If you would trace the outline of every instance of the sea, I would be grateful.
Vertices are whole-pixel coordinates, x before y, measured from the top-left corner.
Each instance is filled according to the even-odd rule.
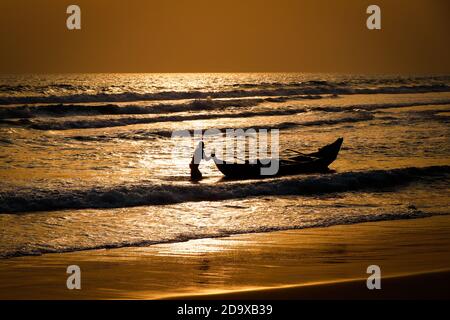
[[[417,219],[450,214],[450,75],[359,75],[292,73],[224,73],[220,74],[44,74],[0,75],[0,260],[20,256],[151,245],[242,234],[346,225],[386,220]],[[173,152],[181,142],[173,140],[173,132],[218,129],[219,133],[204,137],[207,148],[215,143],[226,129],[278,129],[280,150],[293,149],[310,153],[342,136],[344,140],[341,152],[328,173],[307,174],[251,180],[226,180],[211,161],[203,161],[200,166],[204,179],[196,183],[189,180],[189,164],[195,145],[186,137],[186,152]]]

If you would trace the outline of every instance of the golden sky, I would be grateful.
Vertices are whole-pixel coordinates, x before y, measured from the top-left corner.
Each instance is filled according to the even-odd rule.
[[[450,0],[204,0],[0,0],[1,28],[0,73],[26,72],[257,72],[288,71],[292,72],[401,73],[450,73],[450,18]],[[82,12],[82,31],[69,31],[66,27],[66,7],[71,4],[79,4]],[[371,4],[380,5],[382,12],[382,31],[371,31],[366,28],[366,8]]]

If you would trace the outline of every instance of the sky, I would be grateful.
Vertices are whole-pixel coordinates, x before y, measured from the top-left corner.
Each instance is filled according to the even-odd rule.
[[[121,72],[330,72],[353,73],[450,73],[450,18],[450,1],[446,0],[259,0],[27,0],[0,0],[0,7],[0,73]],[[66,25],[66,7],[75,3],[81,7],[81,30],[67,30]],[[368,30],[366,26],[367,6],[377,4],[381,9],[382,30]]]

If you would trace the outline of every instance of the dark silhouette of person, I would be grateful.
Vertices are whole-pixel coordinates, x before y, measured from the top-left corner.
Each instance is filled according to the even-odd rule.
[[[201,160],[205,158],[204,151],[204,143],[202,140],[198,145],[194,152],[190,165],[191,180],[194,181],[200,181],[202,178],[202,174],[199,169],[199,167]]]

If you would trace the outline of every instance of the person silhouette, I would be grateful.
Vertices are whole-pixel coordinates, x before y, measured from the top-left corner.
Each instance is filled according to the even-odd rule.
[[[191,180],[194,181],[200,181],[202,178],[202,174],[199,169],[199,167],[201,160],[205,158],[204,151],[204,143],[205,142],[201,141],[196,148],[190,164],[190,168]]]

